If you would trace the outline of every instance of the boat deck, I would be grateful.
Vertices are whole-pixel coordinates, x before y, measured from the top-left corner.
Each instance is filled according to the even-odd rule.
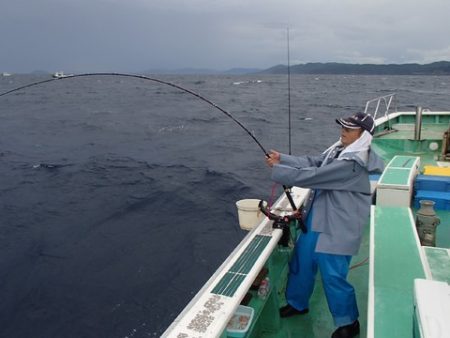
[[[449,211],[441,210],[436,210],[436,214],[440,219],[441,223],[438,225],[437,230],[437,234],[436,243],[438,247],[446,248],[450,249],[450,213]]]
[[[450,281],[450,250],[445,248],[450,248],[450,221],[449,212],[445,210],[435,210],[442,223],[437,227],[437,245],[444,248],[421,248],[415,230],[415,210],[404,207],[393,208],[389,206],[378,207],[372,209],[372,224],[366,227],[359,255],[353,257],[349,280],[355,287],[360,314],[361,337],[383,337],[394,331],[400,336],[407,336],[413,325],[412,312],[413,306],[414,278],[428,278],[438,281]],[[255,328],[249,337],[277,338],[282,337],[328,337],[335,329],[322,287],[319,273],[317,277],[316,287],[311,300],[310,311],[307,315],[268,321],[272,323],[273,327]],[[249,305],[257,310],[257,316],[271,315],[286,303],[284,296],[286,281],[286,279],[275,281],[272,300],[268,300],[263,311],[258,309],[263,307],[264,302],[258,299],[255,292]],[[279,256],[275,266],[286,266],[287,254]],[[372,245],[372,254],[370,250],[370,236],[379,245]],[[404,162],[404,157],[397,157],[397,161]],[[287,275],[277,271],[275,275]],[[371,262],[366,262],[370,256]],[[373,270],[370,275],[370,266]],[[259,322],[265,322],[260,318]]]
[[[446,282],[450,284],[450,249],[429,247],[424,247],[425,254],[426,254],[430,269],[431,274],[433,280],[437,281]]]
[[[366,227],[360,251],[352,260],[352,267],[349,273],[349,280],[355,287],[358,305],[360,313],[361,337],[384,337],[384,330],[393,330],[402,336],[412,329],[413,290],[413,278],[426,278],[426,274],[418,262],[427,258],[432,280],[450,282],[450,249],[424,247],[423,253],[419,248],[414,230],[414,213],[405,208],[375,207],[373,212],[376,223]],[[277,322],[273,320],[267,320],[273,327],[266,327],[260,330],[256,329],[247,337],[277,338],[284,337],[328,337],[335,329],[327,304],[323,290],[319,273],[317,277],[315,289],[310,304],[310,312],[305,315],[282,319]],[[248,305],[256,309],[256,317],[272,315],[279,306],[286,304],[284,296],[286,280],[277,280],[271,295],[274,299],[267,299],[265,309],[261,312],[264,302],[258,298],[255,291],[251,291],[253,297]],[[280,260],[286,260],[290,257],[281,251],[275,261],[267,267],[280,266]],[[374,252],[370,254],[370,235],[372,228],[375,241],[382,244],[374,247]],[[376,262],[372,261],[373,275],[372,282],[369,282],[369,256],[376,257]],[[440,231],[450,231],[450,220],[446,219],[441,226]],[[368,315],[376,317],[369,319],[373,324],[368,335]],[[373,290],[373,305],[368,303],[370,290]],[[373,289],[367,288],[372,283]],[[392,283],[393,279],[398,282]]]
[[[428,165],[436,165],[436,158],[442,154],[437,150],[430,150],[442,143],[444,133],[450,126],[446,124],[430,123],[422,125],[420,141],[414,140],[414,124],[410,123],[395,123],[387,130],[376,133],[372,146],[375,151],[388,162],[393,156],[397,155],[420,156],[421,160],[421,167]]]
[[[276,326],[271,329],[270,327],[263,330],[255,330],[246,338],[264,338],[297,337],[319,338],[330,337],[335,328],[327,303],[321,282],[320,273],[318,273],[314,292],[311,299],[310,306],[310,312],[305,315],[280,319]],[[369,254],[369,235],[370,231],[369,226],[366,226],[364,238],[358,255],[354,256],[352,260],[352,267],[349,273],[349,280],[355,287],[360,316],[361,333],[361,337],[365,336],[367,324],[366,316],[367,310],[368,294],[367,290],[369,271],[369,266],[368,262]],[[266,302],[272,302],[272,304],[267,304],[260,316],[269,315],[273,316],[273,312],[266,308],[272,306],[274,311],[278,312],[278,307],[286,304],[284,293],[285,290],[286,280],[276,281],[271,296],[275,298]],[[264,302],[257,298],[256,292],[252,291],[252,299],[248,305],[258,310]],[[288,259],[288,255],[280,255],[279,259]],[[273,322],[273,318],[266,323]]]
[[[393,124],[392,127],[393,132],[388,133],[383,136],[383,139],[391,139],[414,140],[414,124]],[[448,126],[440,124],[423,124],[421,132],[421,139],[426,140],[442,140],[443,134],[448,128]]]
[[[390,205],[374,207],[372,211],[372,224],[367,226],[359,254],[353,258],[352,263],[355,267],[349,271],[349,281],[354,285],[360,313],[361,337],[410,337],[413,329],[414,289],[414,280],[419,277],[450,283],[450,212],[446,210],[436,210],[437,216],[441,219],[441,223],[437,228],[437,248],[421,247],[415,229],[415,214],[417,210],[408,208],[409,203],[414,196],[413,186],[414,178],[406,183],[411,186],[404,205],[395,207]],[[420,141],[414,140],[414,124],[415,116],[410,116],[399,116],[393,121],[380,126],[372,144],[373,149],[388,163],[397,155],[420,157],[420,164],[415,173],[423,171],[424,166],[430,165],[436,166],[444,133],[449,127],[449,118],[441,113],[435,116],[425,115],[421,132]],[[286,273],[282,273],[284,280],[275,281],[271,299],[267,299],[264,310],[255,311],[261,324],[266,316],[272,315],[271,327],[255,328],[247,337],[277,338],[282,337],[329,337],[335,329],[331,315],[328,308],[319,273],[317,279],[308,314],[284,319],[273,320],[274,313],[278,312],[278,308],[286,303],[284,295],[286,280]],[[257,309],[262,307],[263,302],[254,295],[249,305]]]
[[[435,210],[442,223],[437,228],[436,248],[421,247],[415,228],[415,214],[417,210],[408,208],[415,196],[414,185],[416,176],[426,165],[441,166],[446,164],[437,162],[444,133],[450,123],[450,117],[442,113],[432,115],[424,115],[424,122],[420,141],[414,140],[414,114],[397,115],[393,121],[383,117],[384,122],[378,125],[372,147],[391,167],[378,180],[376,206],[372,207],[371,222],[366,226],[359,254],[353,257],[348,279],[354,285],[360,314],[361,337],[412,337],[414,321],[414,284],[418,281],[425,279],[450,283],[450,210]],[[335,328],[327,303],[319,273],[317,277],[315,290],[310,301],[310,313],[283,319],[278,316],[279,308],[286,304],[285,293],[291,249],[276,245],[282,231],[272,229],[271,224],[266,220],[252,230],[168,329],[163,337],[197,337],[201,336],[228,337],[224,326],[239,303],[251,307],[254,314],[246,338],[330,337]],[[251,259],[239,269],[236,277],[228,278],[239,260],[248,256],[242,251],[252,247],[255,237],[259,241],[259,235],[271,237],[269,245],[265,244],[261,252],[255,252],[258,257],[257,264]],[[259,299],[256,291],[250,288],[262,269],[267,270],[271,285],[271,289],[266,299]],[[303,201],[306,197],[306,192],[295,194],[296,187],[293,195]],[[206,334],[198,334],[197,324],[204,325]],[[293,238],[297,237],[295,225],[291,224]],[[213,304],[204,297],[211,296],[216,300]],[[228,285],[232,288],[221,288]]]
[[[415,227],[414,217],[409,207],[385,207],[375,206],[372,211],[373,226],[371,230],[371,255],[369,281],[369,289],[368,320],[370,324],[367,337],[408,337],[413,328],[414,290],[414,278],[428,278],[429,274],[425,268],[426,264],[426,257],[421,247]]]

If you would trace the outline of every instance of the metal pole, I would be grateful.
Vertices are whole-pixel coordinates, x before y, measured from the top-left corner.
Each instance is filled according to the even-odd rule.
[[[290,59],[289,30],[289,26],[287,29],[287,57],[288,65],[287,69],[288,75],[288,120],[289,120],[288,124],[289,134],[288,133],[289,141],[289,155],[293,154],[292,153],[291,138],[291,91],[290,67]]]
[[[416,109],[416,116],[415,125],[414,136],[414,140],[420,140],[421,138],[422,119],[422,115],[423,109],[421,106],[417,106]]]

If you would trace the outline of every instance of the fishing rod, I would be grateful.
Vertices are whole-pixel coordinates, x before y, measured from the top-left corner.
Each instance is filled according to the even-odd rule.
[[[175,88],[192,95],[207,103],[220,111],[231,119],[243,129],[255,142],[263,152],[266,157],[269,158],[271,157],[262,145],[248,128],[247,128],[237,119],[233,115],[210,100],[199,94],[191,90],[171,82],[166,81],[142,75],[123,73],[118,73],[112,72],[106,73],[100,72],[98,73],[88,73],[69,75],[63,77],[53,78],[32,83],[15,88],[2,93],[0,93],[0,97],[16,92],[20,90],[55,81],[59,81],[76,78],[96,76],[114,76],[135,78],[154,82]],[[283,187],[290,204],[295,212],[297,209],[288,188],[284,186]]]
[[[83,74],[68,75],[63,77],[44,80],[28,84],[5,92],[0,94],[0,97],[23,89],[39,85],[50,82],[64,80],[73,78],[95,76],[112,76],[129,77],[141,79],[155,82],[173,87],[190,94],[206,102],[214,107],[219,110],[230,118],[236,123],[254,140],[264,153],[267,157],[269,155],[262,145],[250,131],[238,120],[228,112],[219,106],[208,99],[195,92],[176,84],[166,81],[141,75],[122,73],[85,73]]]
[[[287,58],[288,66],[287,64],[288,85],[288,125],[289,151],[289,155],[293,154],[292,153],[291,140],[291,87],[290,66],[290,48],[289,27],[287,27]]]
[[[290,64],[290,44],[289,29],[289,25],[287,28],[287,62],[288,90],[288,154],[290,155],[292,154],[291,133],[291,87]],[[290,190],[291,189],[284,185],[283,184],[283,188],[286,193],[287,198],[289,199],[290,203],[293,208],[294,211],[296,211],[295,204],[291,199]],[[301,231],[306,232],[306,228],[304,226]]]

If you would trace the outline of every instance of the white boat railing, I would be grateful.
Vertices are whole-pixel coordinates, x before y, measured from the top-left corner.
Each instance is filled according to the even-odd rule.
[[[282,235],[282,230],[273,228],[273,221],[265,218],[253,228],[229,256],[191,301],[166,330],[162,335],[162,338],[185,338],[202,337],[221,338],[227,336],[226,328],[235,311],[275,249]],[[296,205],[302,205],[309,195],[309,189],[292,187],[292,197]],[[289,204],[285,195],[281,195],[272,207],[274,211],[283,212],[289,212]],[[242,265],[243,261],[248,267],[248,271],[241,269],[236,270],[237,266]],[[278,304],[274,305],[278,309]]]
[[[375,120],[380,112],[382,114],[386,117],[389,115],[391,108],[395,112],[397,111],[396,94],[392,93],[387,95],[372,99],[366,102],[364,114],[370,114]],[[371,113],[369,109],[374,109]]]

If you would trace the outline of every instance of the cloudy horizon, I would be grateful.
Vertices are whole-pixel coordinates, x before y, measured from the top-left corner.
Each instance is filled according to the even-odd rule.
[[[447,19],[450,3],[443,0],[418,1],[354,0],[333,1],[329,0],[282,0],[276,1],[258,0],[189,0],[134,0],[130,1],[108,0],[5,0],[0,5],[2,16],[0,24],[3,33],[1,39],[0,72],[64,71],[68,72],[117,71],[137,72],[153,69],[176,69],[191,68],[225,70],[235,68],[257,68],[264,69],[280,64],[287,64],[287,28],[289,27],[291,65],[312,62],[329,62],[389,64],[414,63],[423,64],[450,59],[450,23]]]

